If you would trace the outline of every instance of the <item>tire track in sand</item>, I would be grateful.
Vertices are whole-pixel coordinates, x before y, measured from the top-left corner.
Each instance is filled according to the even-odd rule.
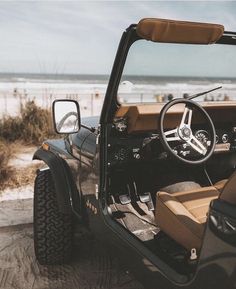
[[[126,274],[124,268],[121,267],[116,256],[114,255],[113,248],[99,242],[85,235],[76,245],[74,253],[74,258],[70,264],[61,266],[40,266],[35,259],[33,244],[33,234],[31,225],[19,225],[0,228],[0,242],[1,246],[0,255],[0,288],[3,289],[90,289],[143,289],[143,287],[129,275]]]

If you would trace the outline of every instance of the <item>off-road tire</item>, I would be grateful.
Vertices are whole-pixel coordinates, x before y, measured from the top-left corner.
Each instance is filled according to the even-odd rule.
[[[67,263],[70,259],[72,250],[72,238],[73,240],[72,231],[72,214],[63,214],[59,211],[54,184],[50,170],[48,168],[47,170],[39,171],[35,180],[34,195],[34,244],[36,257],[39,263],[43,265],[51,265]]]

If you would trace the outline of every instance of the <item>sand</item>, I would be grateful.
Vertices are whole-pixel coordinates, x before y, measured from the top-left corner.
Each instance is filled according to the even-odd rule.
[[[40,266],[35,259],[33,244],[33,235],[32,226],[28,224],[23,225],[4,227],[0,228],[0,242],[1,246],[0,253],[0,288],[3,289],[83,289],[139,289],[143,288],[127,271],[119,262],[112,248],[95,240],[90,240],[86,237],[75,247],[74,254],[74,259],[69,265],[61,266]]]
[[[39,265],[35,258],[33,242],[33,184],[13,189],[7,189],[0,193],[0,289],[99,289],[142,289],[143,287],[133,278],[131,274],[127,273],[127,269],[120,262],[114,248],[98,241],[78,228],[75,237],[75,244],[72,263],[64,266],[43,266]],[[27,148],[25,152],[20,149],[14,156],[10,163],[19,167],[24,168],[31,164],[32,154],[35,148]]]

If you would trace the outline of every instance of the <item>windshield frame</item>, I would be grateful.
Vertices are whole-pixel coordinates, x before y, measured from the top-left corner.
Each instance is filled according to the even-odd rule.
[[[118,96],[118,90],[119,86],[122,76],[128,54],[131,47],[136,41],[143,39],[137,33],[136,29],[138,24],[133,24],[129,26],[123,34],[120,41],[116,55],[111,73],[108,84],[107,89],[104,100],[104,102],[101,114],[100,122],[102,126],[102,124],[112,122],[116,111],[122,105],[118,101],[117,94]],[[236,45],[236,32],[229,31],[225,31],[219,40],[214,44]],[[168,44],[172,46],[172,43]]]

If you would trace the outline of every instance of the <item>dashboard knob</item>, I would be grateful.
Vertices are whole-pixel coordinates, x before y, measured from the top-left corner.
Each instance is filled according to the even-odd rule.
[[[134,155],[133,155],[135,159],[139,160],[141,157],[139,153],[134,153]]]

